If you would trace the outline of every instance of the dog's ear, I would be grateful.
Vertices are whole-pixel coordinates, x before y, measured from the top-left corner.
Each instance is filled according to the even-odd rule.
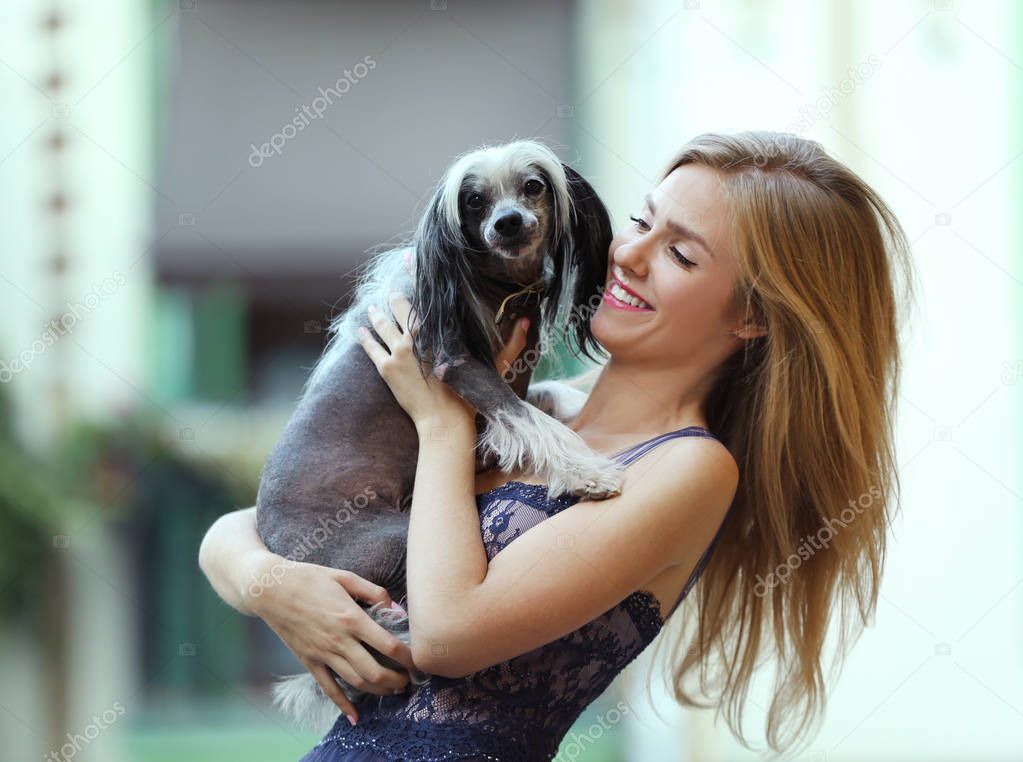
[[[416,315],[418,327],[413,341],[416,357],[429,359],[436,365],[452,361],[468,354],[492,367],[494,359],[490,341],[482,324],[473,285],[473,265],[467,257],[471,255],[459,221],[448,219],[443,210],[443,186],[437,191],[419,225],[414,240],[414,278],[410,303]]]
[[[608,255],[613,232],[607,209],[591,185],[569,165],[562,164],[567,183],[569,210],[569,230],[563,231],[556,250],[559,261],[556,266],[551,289],[552,298],[545,304],[545,322],[553,326],[562,305],[570,310],[564,336],[571,350],[598,362],[607,357],[607,353],[591,333],[590,320],[600,303],[607,275]],[[555,215],[560,214],[555,200]]]

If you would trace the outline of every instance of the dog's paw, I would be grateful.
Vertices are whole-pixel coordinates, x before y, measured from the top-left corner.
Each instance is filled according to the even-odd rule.
[[[604,500],[621,494],[621,485],[623,478],[621,470],[584,470],[580,469],[566,474],[551,474],[549,481],[548,496],[552,498],[565,494],[569,494],[587,500]]]

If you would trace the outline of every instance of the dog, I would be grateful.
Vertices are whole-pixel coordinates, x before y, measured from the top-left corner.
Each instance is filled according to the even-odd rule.
[[[351,306],[331,324],[329,342],[306,384],[295,411],[263,469],[257,497],[257,530],[268,549],[287,558],[348,570],[386,588],[394,601],[404,600],[406,542],[418,447],[415,425],[398,404],[357,339],[360,325],[376,335],[365,310],[371,303],[391,317],[388,294],[399,291],[408,297],[417,321],[412,345],[416,357],[478,411],[477,472],[494,465],[507,472],[526,468],[546,478],[550,498],[567,493],[594,500],[620,493],[621,464],[589,449],[580,436],[563,424],[575,416],[585,396],[553,381],[529,386],[533,368],[521,368],[509,382],[495,370],[495,357],[520,316],[530,317],[526,349],[536,349],[543,330],[562,324],[564,341],[576,353],[596,360],[607,354],[591,334],[588,319],[566,320],[565,314],[588,308],[603,291],[612,232],[608,213],[590,184],[539,141],[518,141],[475,149],[459,157],[443,175],[410,241],[373,256],[357,282]],[[339,711],[310,674],[286,678],[274,686],[275,704],[301,724],[321,730],[335,720]],[[409,645],[407,611],[370,606],[369,616]],[[353,702],[367,695],[337,677],[339,685]],[[404,667],[367,646],[378,662],[396,670]],[[418,684],[430,678],[421,672],[411,677]]]

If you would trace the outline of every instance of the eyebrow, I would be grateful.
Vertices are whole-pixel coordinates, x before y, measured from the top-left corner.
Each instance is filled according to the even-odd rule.
[[[712,258],[716,259],[716,255],[707,242],[704,237],[691,228],[672,220],[667,220],[666,225],[668,229],[680,236],[698,243]],[[648,194],[643,198],[652,213],[656,216],[656,210],[650,194]]]

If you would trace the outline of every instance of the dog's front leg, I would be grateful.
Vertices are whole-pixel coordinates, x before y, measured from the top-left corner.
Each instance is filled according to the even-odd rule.
[[[515,473],[528,469],[547,478],[548,496],[553,498],[566,493],[592,500],[603,499],[620,493],[623,466],[614,460],[592,451],[577,433],[532,405],[518,398],[509,385],[490,367],[473,358],[466,356],[436,366],[434,374],[450,386],[486,419],[487,425],[479,441],[480,448],[493,454],[501,471]]]

